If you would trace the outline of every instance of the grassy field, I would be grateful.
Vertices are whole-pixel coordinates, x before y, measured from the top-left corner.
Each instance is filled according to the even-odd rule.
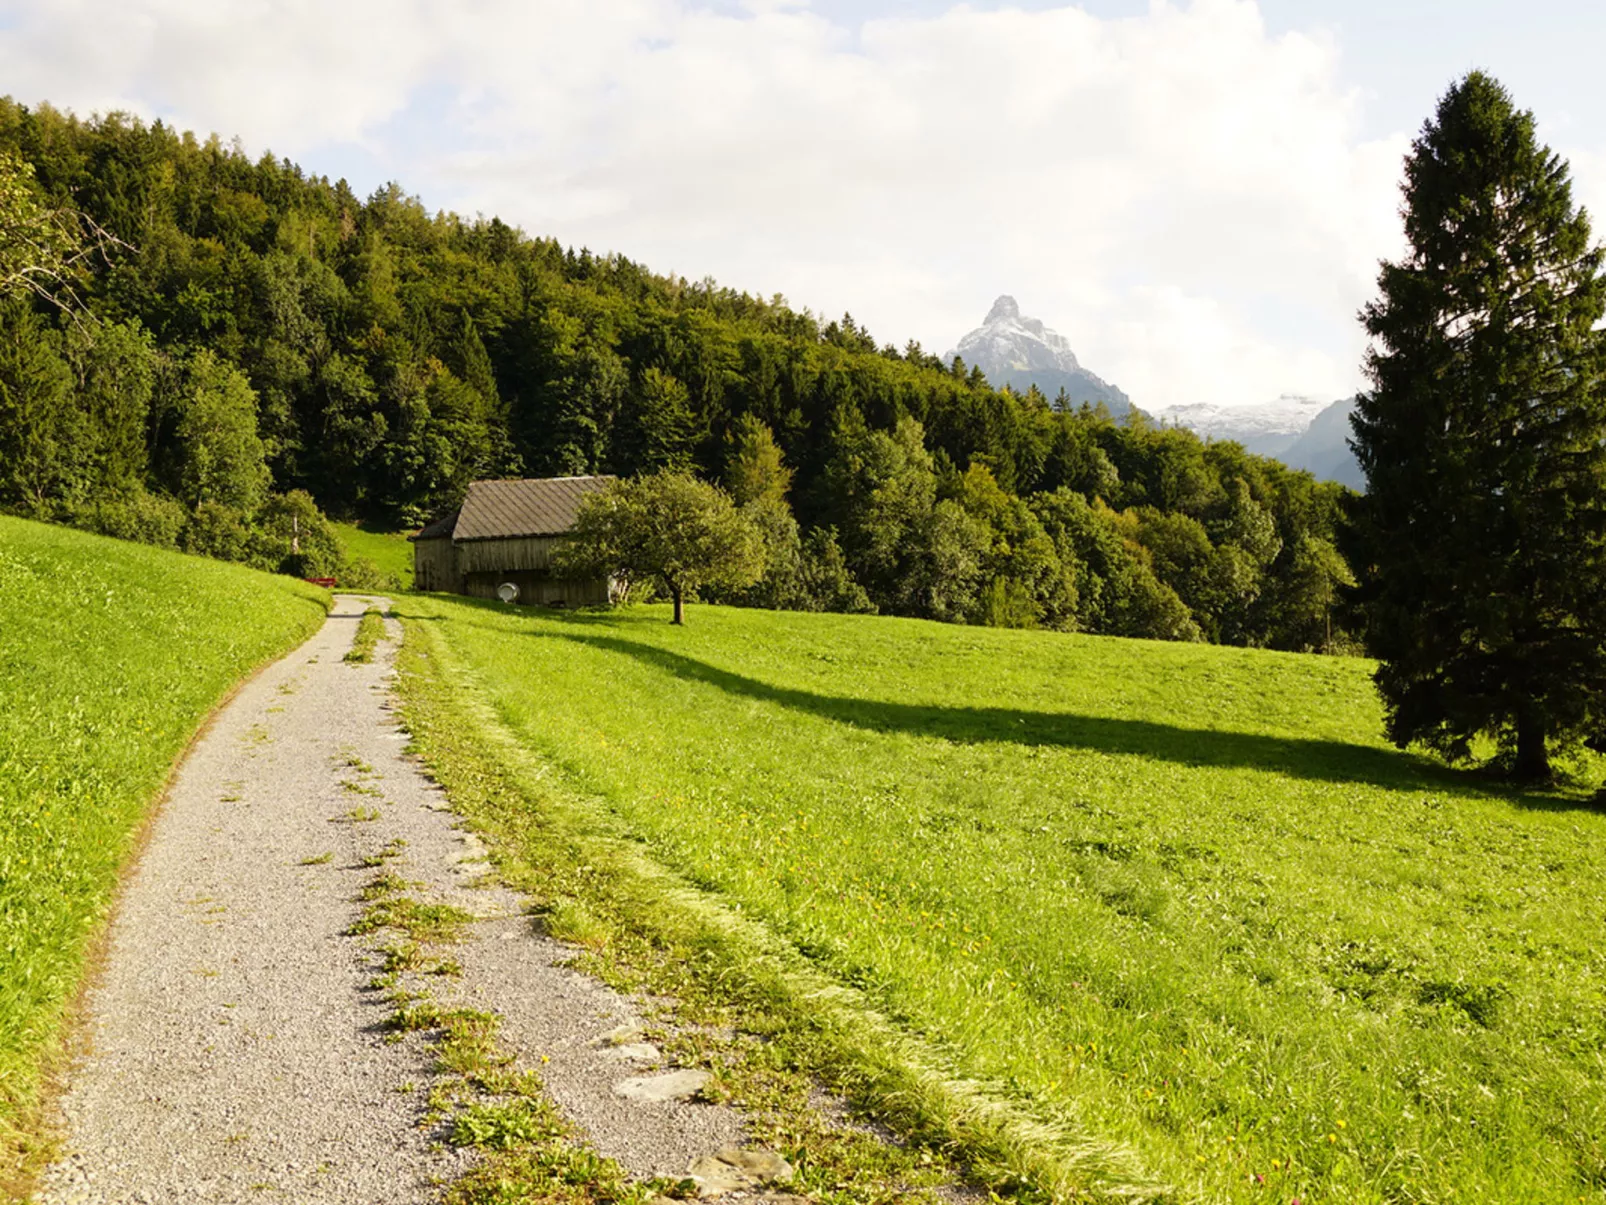
[[[939,626],[915,621],[695,608],[681,630],[657,607],[610,614],[528,612],[418,596],[401,605],[415,630],[445,647],[505,725],[570,789],[595,796],[658,861],[765,925],[945,1052],[953,1067],[1061,1130],[1123,1147],[1135,1182],[1152,1177],[1187,1202],[1606,1201],[1606,818],[1577,797],[1512,795],[1385,747],[1365,662],[1229,649]],[[1123,1173],[1114,1165],[1087,1173],[1092,1191],[1118,1191]]]
[[[197,726],[223,695],[256,666],[284,652],[316,629],[325,614],[325,593],[302,583],[226,564],[0,516],[0,923],[0,1196],[27,1160],[42,1065],[53,1051],[64,1009],[81,976],[85,946],[101,922],[137,829]]]
[[[414,558],[412,545],[407,540],[407,532],[384,532],[368,530],[356,524],[337,522],[331,524],[348,558],[359,558],[371,561],[381,573],[393,576],[401,589],[411,589],[413,584]]]

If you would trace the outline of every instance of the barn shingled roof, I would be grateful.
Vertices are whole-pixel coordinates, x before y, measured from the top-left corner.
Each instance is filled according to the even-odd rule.
[[[438,517],[427,524],[417,532],[409,536],[409,540],[415,541],[450,537],[461,511],[454,510],[444,515]]]
[[[616,479],[610,476],[582,476],[561,478],[477,481],[471,484],[451,533],[454,542],[501,538],[564,534],[572,529],[580,503],[587,496],[605,488]]]

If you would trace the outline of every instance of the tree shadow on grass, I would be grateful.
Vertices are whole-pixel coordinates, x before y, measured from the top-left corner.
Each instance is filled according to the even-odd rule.
[[[1189,766],[1251,769],[1337,784],[1359,784],[1399,791],[1451,791],[1500,799],[1527,808],[1552,811],[1593,810],[1590,802],[1570,796],[1519,792],[1471,771],[1455,769],[1416,754],[1329,740],[1186,728],[1143,720],[1002,708],[910,704],[823,694],[769,684],[663,648],[590,629],[617,631],[617,615],[606,610],[542,612],[543,621],[561,620],[565,630],[527,632],[532,638],[565,641],[632,658],[683,680],[716,688],[732,696],[758,701],[872,732],[941,738],[959,744],[1001,743],[1068,748],[1144,758]]]

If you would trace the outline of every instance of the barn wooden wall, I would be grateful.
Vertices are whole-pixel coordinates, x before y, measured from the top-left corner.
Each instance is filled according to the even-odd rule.
[[[509,580],[519,588],[519,605],[576,606],[603,606],[611,602],[607,579],[575,580],[554,577],[551,571],[552,554],[562,537],[524,537],[469,541],[456,545],[448,538],[415,541],[415,585],[419,590],[457,593],[480,598],[495,598],[498,585]]]
[[[606,605],[610,602],[608,584],[605,579],[586,580],[558,579],[530,571],[465,574],[461,592],[471,597],[496,598],[497,587],[504,582],[511,582],[519,588],[517,602],[521,605],[561,606],[565,607]]]
[[[547,536],[524,537],[467,541],[458,545],[459,569],[464,574],[550,570],[553,552],[559,542],[558,538]]]
[[[461,581],[457,550],[448,536],[436,539],[414,541],[415,563],[415,588],[425,591],[457,592]]]

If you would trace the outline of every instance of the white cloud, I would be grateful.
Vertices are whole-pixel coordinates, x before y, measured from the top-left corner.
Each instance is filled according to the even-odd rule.
[[[1568,149],[1562,144],[1550,142],[1568,162],[1571,170],[1573,202],[1587,210],[1594,239],[1597,243],[1606,242],[1606,144],[1590,149]]]
[[[1336,396],[1355,387],[1362,338],[1353,314],[1372,292],[1378,256],[1396,252],[1399,169],[1406,138],[1363,141],[1359,97],[1340,80],[1337,47],[1323,36],[1269,36],[1250,0],[1159,1],[1141,17],[1103,21],[1074,8],[1031,12],[957,7],[936,17],[869,20],[850,31],[798,4],[753,0],[739,13],[698,9],[685,0],[480,0],[476,3],[150,0],[61,0],[15,9],[0,39],[0,68],[14,93],[87,111],[118,106],[243,138],[250,149],[315,159],[337,175],[343,147],[440,207],[497,214],[530,230],[765,295],[775,291],[830,315],[849,309],[881,339],[944,351],[1005,291],[1070,338],[1083,362],[1151,407],[1191,401],[1261,401],[1286,390]]]
[[[404,106],[408,92],[424,81],[439,59],[427,5],[414,0],[346,0],[335,6],[304,0],[213,3],[203,0],[107,3],[102,0],[55,0],[49,5],[9,3],[9,26],[0,37],[0,66],[12,94],[25,102],[45,100],[86,113],[121,108],[146,116],[159,115],[206,132],[239,137],[259,148],[335,140],[355,141]]]

